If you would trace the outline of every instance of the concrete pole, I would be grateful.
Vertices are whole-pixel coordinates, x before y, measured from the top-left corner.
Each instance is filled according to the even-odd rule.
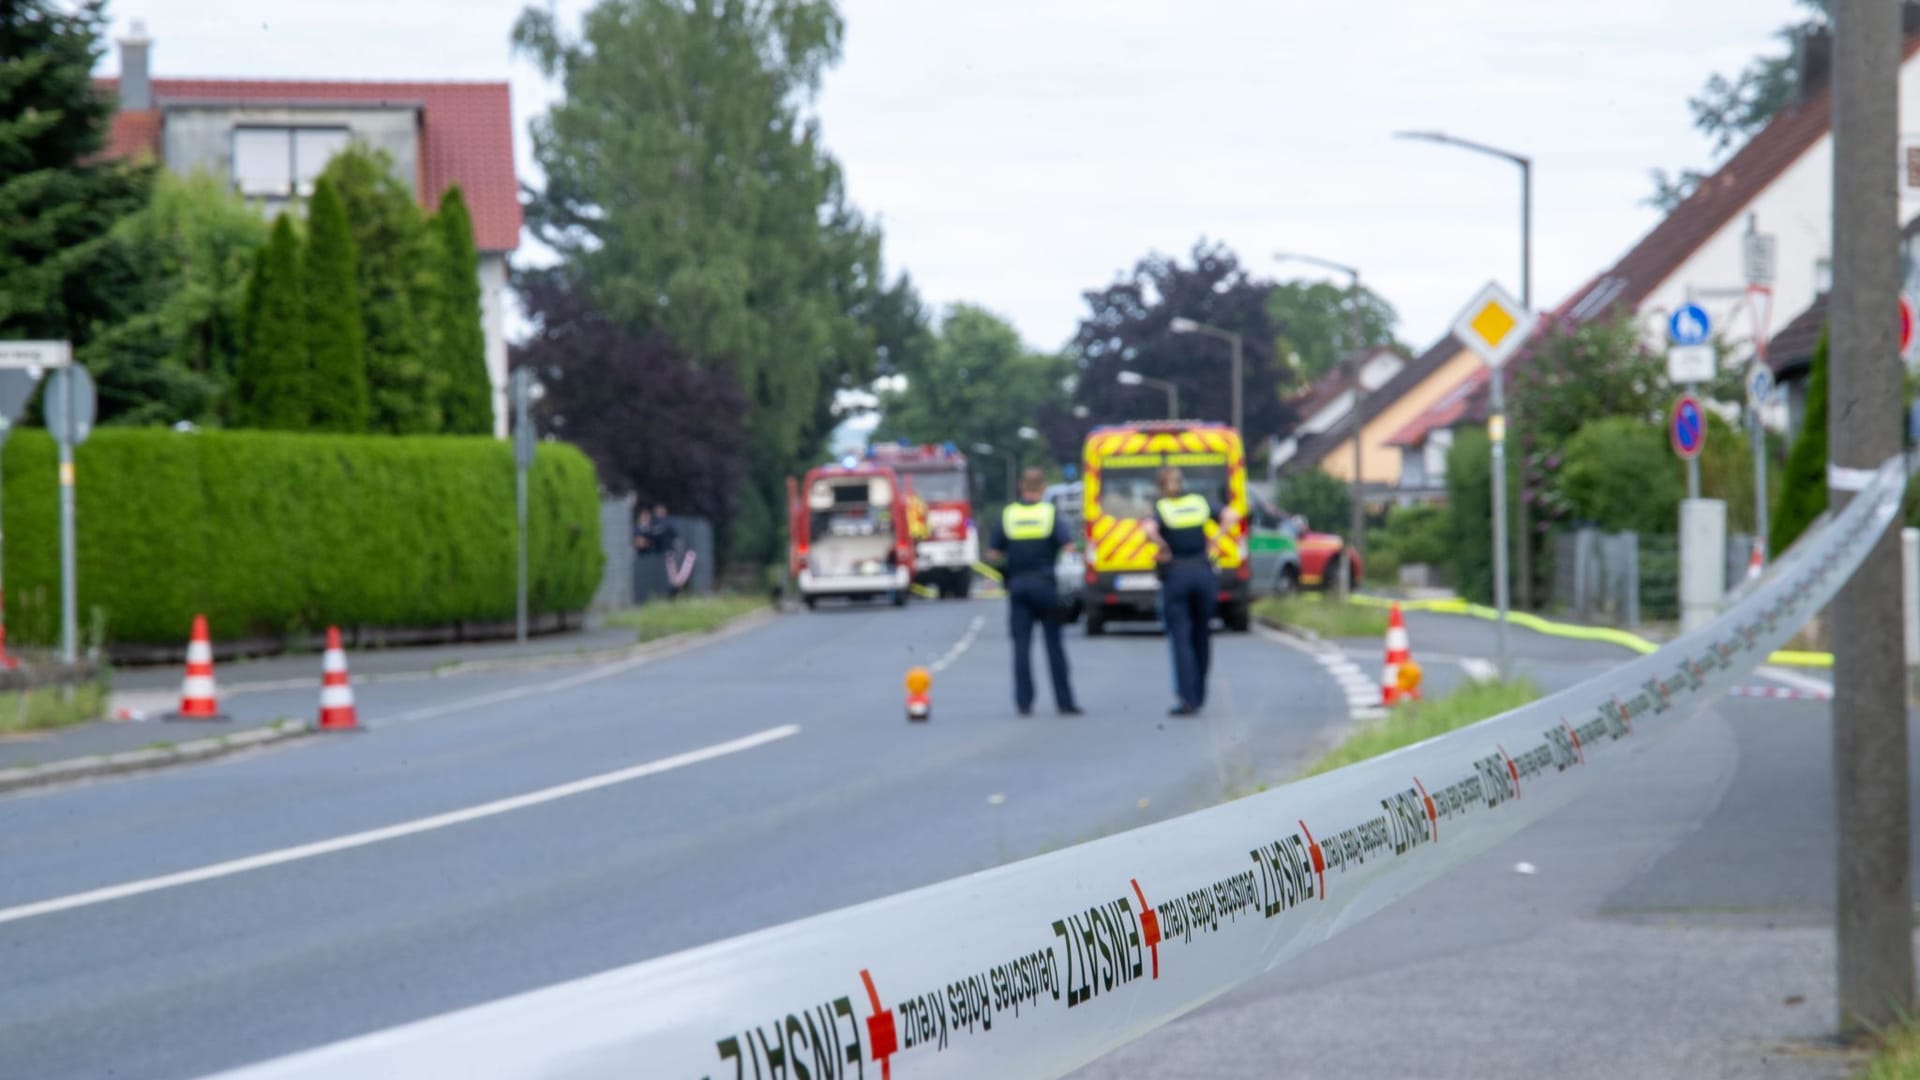
[[[1354,429],[1352,454],[1353,482],[1349,543],[1355,553],[1364,557],[1364,533],[1363,492],[1364,487],[1362,421],[1366,393],[1362,380],[1364,366],[1365,334],[1359,273],[1353,270],[1350,282],[1351,321],[1353,368],[1352,372]]]
[[[1913,1015],[1915,987],[1906,711],[1904,699],[1899,530],[1887,530],[1831,605],[1834,652],[1833,751],[1836,804],[1836,925],[1840,1032],[1858,1038],[1903,1024]],[[1898,6],[1882,0],[1838,0],[1834,5],[1833,271],[1829,424],[1830,463],[1840,468],[1871,469],[1901,451],[1901,371],[1895,338],[1899,259],[1896,181],[1901,26]],[[1841,486],[1830,489],[1830,506],[1837,514],[1854,495]]]
[[[1519,535],[1516,575],[1518,582],[1520,607],[1528,611],[1534,607],[1533,596],[1530,505],[1526,497],[1528,471],[1523,460],[1521,471],[1521,498],[1516,510],[1516,530]],[[1513,159],[1521,170],[1522,190],[1520,230],[1521,234],[1521,252],[1520,267],[1522,308],[1532,314],[1531,290],[1531,159],[1515,155]]]

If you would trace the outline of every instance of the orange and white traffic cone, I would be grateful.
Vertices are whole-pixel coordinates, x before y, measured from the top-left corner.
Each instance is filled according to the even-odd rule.
[[[1411,680],[1401,678],[1403,665],[1412,665],[1409,640],[1400,606],[1396,603],[1391,606],[1386,641],[1385,660],[1382,681],[1382,705],[1391,705],[1403,700],[1417,700],[1419,696],[1417,675]]]
[[[323,672],[318,729],[325,731],[339,731],[360,730],[346,659],[337,625],[328,628],[327,644],[323,659]]]
[[[1756,537],[1752,545],[1747,575],[1749,581],[1759,578],[1764,572],[1764,561],[1762,541]]]
[[[906,675],[905,684],[907,692],[906,705],[907,718],[911,722],[926,722],[930,719],[931,711],[930,690],[932,683],[931,673],[925,667],[915,666]]]
[[[197,613],[193,621],[179,708],[169,719],[199,720],[223,720],[228,718],[219,712],[211,646],[206,617]]]

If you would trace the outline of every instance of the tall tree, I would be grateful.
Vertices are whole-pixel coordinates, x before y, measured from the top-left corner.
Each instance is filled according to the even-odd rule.
[[[1335,364],[1361,347],[1398,344],[1393,333],[1398,314],[1386,300],[1363,286],[1360,291],[1361,339],[1355,342],[1350,291],[1345,287],[1322,281],[1297,280],[1274,285],[1268,296],[1269,311],[1279,326],[1279,346],[1281,359],[1294,369],[1300,382],[1311,382],[1333,368]]]
[[[1230,353],[1226,342],[1212,337],[1172,332],[1171,320],[1182,316],[1241,335],[1243,341],[1245,437],[1250,445],[1284,429],[1292,418],[1281,397],[1296,381],[1275,355],[1281,329],[1267,302],[1272,284],[1252,278],[1224,244],[1196,243],[1189,265],[1156,253],[1141,259],[1130,273],[1106,288],[1083,294],[1089,309],[1074,340],[1075,387],[1072,413],[1057,407],[1041,410],[1041,428],[1056,459],[1077,462],[1085,430],[1096,424],[1163,415],[1163,406],[1143,388],[1121,385],[1116,377],[1125,369],[1178,384],[1183,416],[1226,422],[1231,416]]]
[[[364,332],[356,273],[357,254],[343,204],[332,183],[323,176],[317,181],[308,205],[308,234],[303,272],[309,351],[309,396],[314,430],[344,433],[367,433],[369,422],[369,394],[364,351]]]
[[[1773,119],[1778,112],[1792,102],[1799,88],[1794,54],[1801,36],[1820,31],[1829,24],[1831,0],[1796,0],[1807,14],[1777,31],[1774,37],[1785,44],[1785,51],[1762,54],[1731,77],[1716,72],[1687,103],[1695,128],[1708,137],[1713,155],[1718,157],[1736,149]],[[1696,170],[1680,170],[1676,175],[1657,168],[1652,173],[1656,191],[1645,201],[1660,210],[1671,210],[1693,192],[1706,174]]]
[[[897,373],[906,376],[906,389],[882,395],[883,420],[873,436],[878,440],[905,439],[912,442],[954,442],[965,448],[983,442],[1026,463],[1039,462],[1043,448],[1020,435],[1020,429],[1033,426],[1036,411],[1044,404],[1063,405],[1067,399],[1064,382],[1070,369],[1066,359],[1029,350],[1011,324],[993,313],[974,305],[956,304],[947,309],[933,348]],[[989,468],[981,473],[1001,501],[1006,499],[1003,469]]]
[[[257,306],[249,326],[237,381],[236,425],[245,428],[303,431],[313,426],[314,410],[311,395],[311,363],[307,333],[307,313],[301,277],[300,245],[286,214],[277,217],[257,267],[258,279],[253,285]]]
[[[538,331],[514,353],[514,365],[529,367],[547,391],[534,410],[539,429],[576,444],[595,461],[602,482],[610,491],[635,494],[645,502],[663,501],[677,510],[724,520],[735,511],[734,499],[744,472],[746,398],[724,372],[701,368],[661,334],[634,335],[599,313],[576,282],[564,272],[548,271],[523,276],[519,288]]]
[[[446,386],[442,400],[443,430],[447,434],[490,435],[494,429],[493,392],[486,365],[477,256],[471,218],[460,187],[455,184],[442,195],[439,209],[429,221],[435,238],[436,272],[436,358]]]
[[[526,9],[515,26],[516,45],[565,88],[565,98],[534,126],[534,151],[547,183],[529,202],[529,221],[542,240],[560,254],[608,317],[635,334],[663,332],[701,364],[727,371],[750,399],[749,453],[758,484],[742,496],[743,525],[730,545],[734,554],[765,559],[773,553],[779,477],[820,450],[838,392],[860,384],[885,347],[865,314],[889,301],[879,262],[879,232],[848,204],[838,167],[824,149],[811,109],[822,72],[839,57],[842,21],[830,0],[751,0],[690,4],[669,0],[602,0],[587,11],[579,35],[567,34],[544,6]]]
[[[442,430],[441,401],[445,379],[434,360],[435,256],[427,223],[408,184],[395,177],[389,155],[354,144],[331,159],[321,175],[337,190],[345,209],[357,257],[356,271],[365,335],[365,360],[370,402],[370,430],[388,434],[431,434]]]
[[[96,161],[114,107],[93,89],[91,72],[101,53],[106,18],[103,0],[58,3],[48,0],[0,0],[0,338],[65,338],[84,348],[98,326],[120,314],[125,282],[135,267],[109,261],[106,240],[115,223],[144,204],[151,168]]]

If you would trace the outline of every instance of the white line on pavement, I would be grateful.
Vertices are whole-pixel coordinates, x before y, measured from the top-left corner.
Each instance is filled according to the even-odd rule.
[[[444,828],[547,803],[748,750],[796,735],[802,728],[789,723],[718,744],[519,795],[427,817],[170,874],[51,899],[0,909],[0,924],[7,923],[220,878]]]
[[[650,654],[619,661],[551,681],[514,687],[370,720],[365,725],[372,728],[384,728],[434,718],[475,708],[571,688],[617,675],[647,664],[660,657]]]
[[[929,667],[931,673],[936,674],[940,673],[957,660],[974,643],[985,624],[985,616],[976,615],[972,620],[967,630],[948,652],[933,662]]]

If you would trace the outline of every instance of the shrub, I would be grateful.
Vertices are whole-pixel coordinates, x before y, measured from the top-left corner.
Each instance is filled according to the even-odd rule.
[[[1350,494],[1346,484],[1326,473],[1317,469],[1297,474],[1280,477],[1274,500],[1277,506],[1288,513],[1305,516],[1311,530],[1344,535],[1350,522]]]
[[[1828,506],[1828,486],[1826,476],[1828,452],[1828,384],[1829,342],[1824,329],[1813,358],[1801,430],[1788,456],[1778,506],[1770,524],[1769,548],[1776,553],[1783,552]]]
[[[1558,486],[1572,506],[1575,518],[1611,531],[1630,530],[1668,535],[1678,529],[1678,503],[1684,495],[1683,466],[1674,454],[1661,430],[1636,417],[1610,417],[1587,423],[1566,446]]]
[[[152,429],[101,429],[77,451],[78,586],[81,611],[104,608],[110,643],[179,643],[196,611],[205,613],[222,639],[313,630],[331,623],[352,626],[423,626],[511,619],[516,602],[513,458],[508,444],[482,438],[381,438],[246,432],[184,434]],[[529,477],[529,608],[534,613],[579,611],[592,596],[600,575],[599,501],[592,465],[570,445],[542,444]],[[18,432],[5,447],[6,576],[11,632],[30,641],[50,641],[57,635],[58,560],[54,446],[44,432]]]
[[[1491,603],[1494,595],[1492,512],[1491,443],[1484,430],[1471,428],[1459,429],[1447,457],[1448,541],[1453,582],[1462,596],[1477,603]],[[1518,495],[1518,468],[1514,455],[1508,454],[1506,471],[1510,573],[1515,565],[1513,554],[1517,531],[1511,513]]]

